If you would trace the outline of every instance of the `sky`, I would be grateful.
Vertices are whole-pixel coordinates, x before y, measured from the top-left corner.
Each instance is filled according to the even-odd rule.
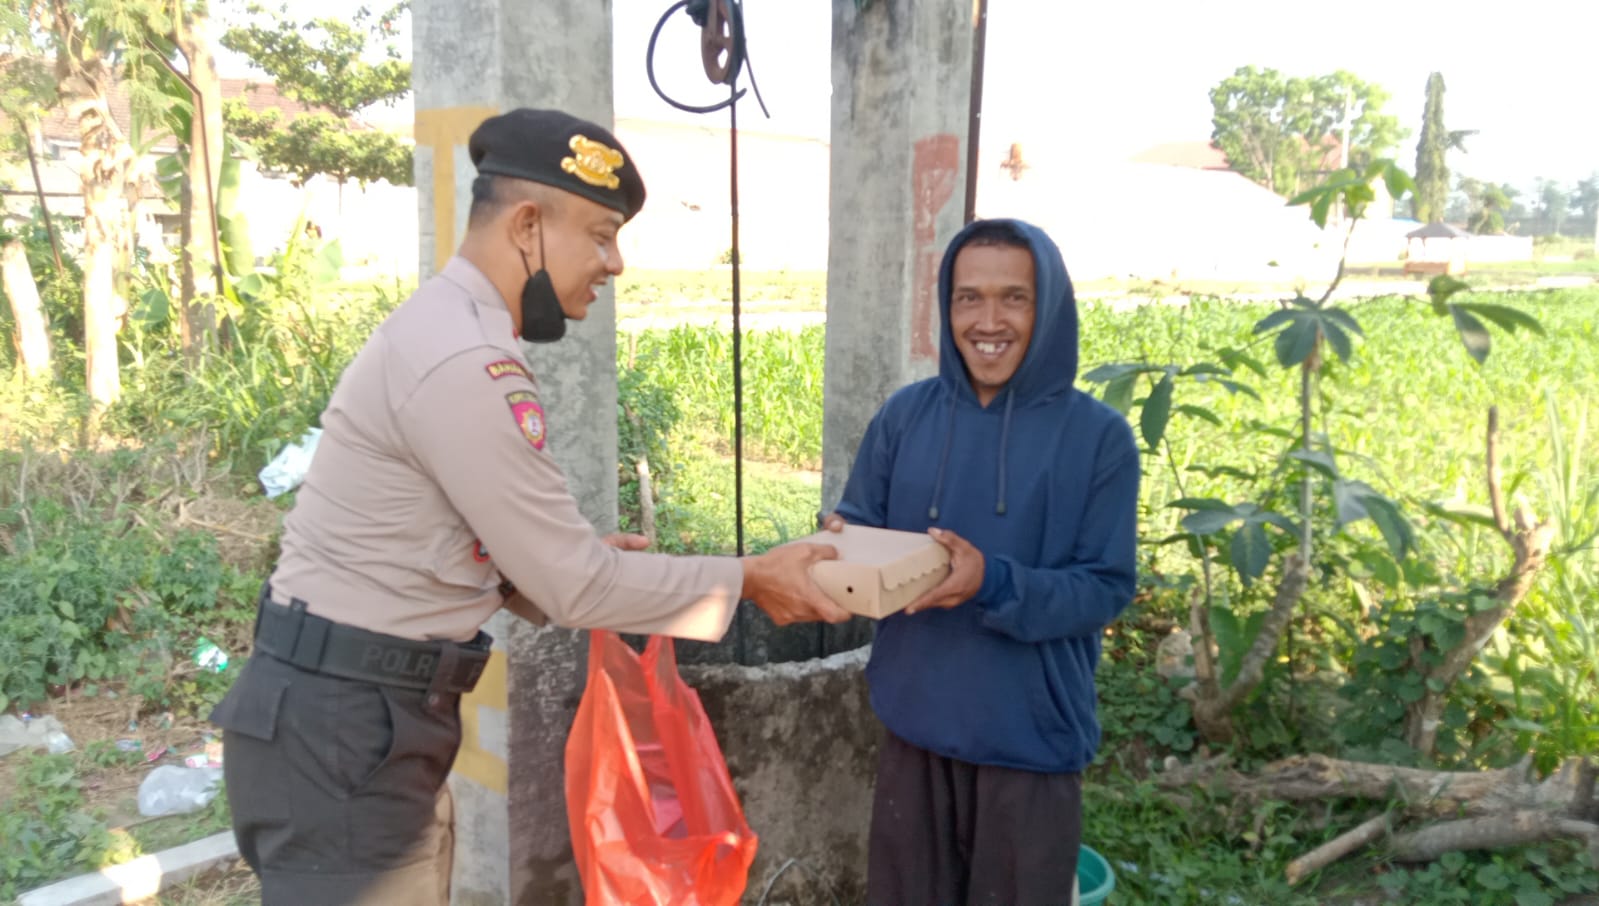
[[[1271,67],[1290,75],[1315,76],[1343,68],[1391,93],[1385,108],[1409,131],[1394,155],[1412,168],[1429,72],[1440,71],[1446,82],[1445,118],[1448,128],[1479,130],[1449,162],[1453,172],[1524,187],[1540,176],[1569,184],[1599,171],[1599,0],[1421,3],[1414,0],[1344,0],[1337,4],[1302,4],[1271,0],[1127,0],[1091,3],[1050,0],[989,0],[982,125],[985,148],[1021,143],[1029,160],[1042,156],[1073,167],[1124,159],[1158,143],[1210,138],[1209,88],[1240,66]],[[831,4],[854,0],[744,0],[753,69],[773,118],[767,121],[753,103],[739,107],[741,127],[825,138],[829,125]],[[726,112],[704,116],[679,113],[657,98],[645,77],[644,58],[650,31],[670,3],[666,0],[612,0],[615,116],[726,123]],[[725,96],[700,71],[696,28],[678,12],[663,32],[655,68],[664,88],[689,103],[711,103]],[[356,0],[287,0],[292,15],[347,14],[361,4]],[[226,74],[238,74],[240,60],[222,60]],[[409,116],[403,107],[389,116]]]

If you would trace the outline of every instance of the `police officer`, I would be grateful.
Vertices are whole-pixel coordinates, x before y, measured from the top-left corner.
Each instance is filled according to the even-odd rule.
[[[837,555],[831,547],[790,545],[757,557],[673,557],[643,552],[639,535],[599,538],[581,514],[554,459],[538,384],[517,343],[558,340],[568,319],[581,320],[604,282],[623,271],[616,235],[645,201],[637,167],[610,131],[558,111],[519,109],[488,119],[471,136],[468,152],[477,169],[467,233],[457,255],[384,321],[345,371],[323,416],[320,446],[285,524],[280,561],[261,595],[253,656],[211,719],[223,728],[226,783],[240,853],[260,877],[266,904],[436,904],[448,902],[454,819],[445,781],[460,743],[459,697],[472,689],[489,655],[490,639],[479,627],[502,606],[536,622],[715,641],[725,634],[740,598],[753,599],[777,624],[848,619],[808,578],[810,564]]]

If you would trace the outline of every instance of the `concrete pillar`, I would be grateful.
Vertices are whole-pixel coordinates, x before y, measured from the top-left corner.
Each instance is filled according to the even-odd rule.
[[[564,743],[581,693],[585,651],[580,633],[536,628],[501,613],[486,627],[496,638],[494,656],[476,691],[463,702],[463,744],[451,780],[456,809],[455,904],[581,904],[581,887],[571,859],[563,790]],[[610,0],[549,0],[536,4],[491,0],[418,0],[413,6],[416,161],[423,277],[437,270],[455,249],[464,231],[474,171],[465,147],[472,129],[489,115],[518,106],[556,107],[608,126],[613,123]],[[614,297],[609,287],[560,343],[527,348],[549,416],[550,446],[584,512],[600,531],[615,530],[617,461]]]
[[[939,338],[937,271],[945,245],[963,225],[975,0],[873,0],[867,3],[835,2],[833,8],[830,237],[824,389],[823,504],[828,511],[837,504],[860,440],[873,413],[896,388],[936,373]]]

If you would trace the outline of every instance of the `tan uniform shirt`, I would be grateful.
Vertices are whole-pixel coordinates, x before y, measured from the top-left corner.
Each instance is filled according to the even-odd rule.
[[[502,603],[501,574],[555,624],[716,641],[727,631],[742,588],[742,567],[733,557],[681,557],[619,551],[604,544],[581,514],[548,447],[548,426],[504,301],[480,270],[456,257],[385,320],[343,374],[323,418],[323,435],[285,527],[280,560],[272,579],[274,601],[302,599],[311,612],[335,621],[406,638],[469,640]]]

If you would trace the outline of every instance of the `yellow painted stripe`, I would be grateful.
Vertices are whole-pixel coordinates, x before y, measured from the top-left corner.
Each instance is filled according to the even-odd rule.
[[[467,143],[472,131],[487,118],[499,112],[496,107],[470,105],[457,107],[416,110],[414,134],[417,146],[428,146],[433,152],[432,188],[435,249],[435,269],[442,269],[454,253],[457,241],[455,234],[455,199],[454,148]]]
[[[492,752],[485,749],[480,738],[480,708],[492,708],[504,712],[508,709],[507,660],[503,651],[494,649],[474,690],[461,700],[462,742],[452,770],[504,796],[508,788],[508,768],[505,753]]]

